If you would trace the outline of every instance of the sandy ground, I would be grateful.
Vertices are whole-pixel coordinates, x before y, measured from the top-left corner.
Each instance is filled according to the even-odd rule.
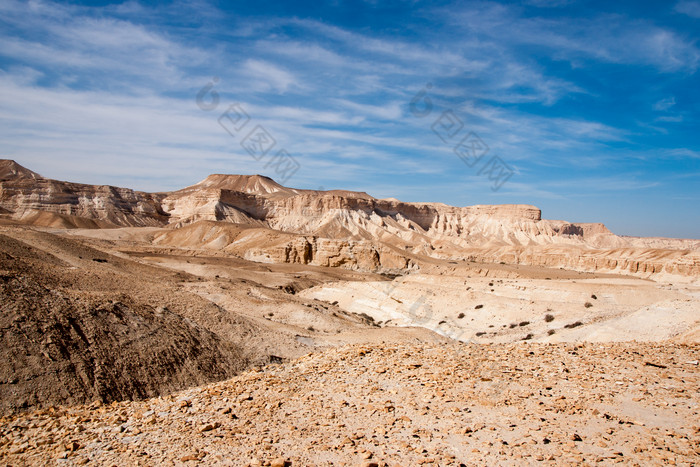
[[[660,284],[649,280],[621,276],[599,277],[535,279],[526,277],[500,278],[496,273],[487,278],[422,274],[412,274],[390,282],[337,282],[317,286],[301,292],[301,296],[337,303],[342,309],[356,313],[365,313],[384,326],[424,326],[438,333],[466,342],[501,343],[527,339],[541,342],[584,341],[608,342],[615,341],[659,341],[668,339],[696,341],[696,333],[700,325],[700,303],[697,286]]]

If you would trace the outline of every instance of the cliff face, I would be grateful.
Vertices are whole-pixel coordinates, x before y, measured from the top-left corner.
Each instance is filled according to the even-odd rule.
[[[14,218],[21,218],[36,211],[52,212],[63,215],[76,216],[103,221],[118,226],[151,226],[164,225],[167,221],[167,216],[160,207],[163,195],[140,192],[125,188],[80,184],[47,179],[18,165],[13,161],[0,161],[0,207],[13,214]]]
[[[169,193],[143,193],[124,188],[78,184],[47,179],[11,161],[0,161],[0,215],[48,226],[103,228],[107,226],[170,226],[182,228],[201,221],[215,221],[263,229],[269,232],[256,240],[236,241],[235,253],[255,261],[284,262],[375,270],[416,268],[416,257],[429,257],[453,260],[476,258],[481,260],[596,270],[600,269],[657,275],[660,271],[683,275],[697,274],[695,254],[700,248],[699,240],[648,239],[616,236],[602,224],[588,223],[580,224],[542,218],[540,209],[530,205],[481,205],[457,207],[436,203],[408,203],[393,199],[376,199],[365,193],[338,190],[324,191],[295,189],[282,186],[267,177],[215,174],[192,186]],[[233,240],[227,243],[219,234],[217,242],[201,239],[207,247],[227,249]],[[61,217],[50,219],[38,214],[49,212]],[[164,236],[162,242],[177,241]]]

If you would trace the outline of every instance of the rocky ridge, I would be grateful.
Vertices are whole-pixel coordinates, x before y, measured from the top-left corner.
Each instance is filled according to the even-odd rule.
[[[407,203],[392,199],[376,199],[365,193],[336,190],[328,191],[305,190],[283,187],[267,177],[215,174],[192,186],[169,193],[144,193],[122,188],[77,184],[46,179],[10,161],[0,161],[0,208],[6,212],[0,215],[30,224],[64,228],[101,228],[117,226],[158,226],[181,229],[198,222],[211,221],[270,230],[257,245],[249,243],[245,257],[259,261],[297,263],[390,272],[420,268],[419,258],[436,258],[446,260],[471,260],[572,268],[585,271],[614,271],[647,277],[662,276],[695,279],[700,273],[700,240],[650,239],[617,236],[601,224],[583,224],[543,219],[538,208],[528,205],[507,205],[454,207],[438,203]],[[206,248],[237,249],[233,244],[206,242]],[[163,245],[169,241],[168,234],[157,237]]]

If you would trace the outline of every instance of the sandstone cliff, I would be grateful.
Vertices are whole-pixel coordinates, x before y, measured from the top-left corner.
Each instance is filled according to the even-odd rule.
[[[26,169],[13,161],[0,160],[0,207],[12,213],[14,218],[21,218],[34,211],[42,211],[103,221],[118,226],[147,226],[162,225],[167,222],[167,217],[160,205],[163,195],[138,192],[130,189],[107,186],[98,186],[66,182],[48,179]]]
[[[700,240],[650,239],[617,236],[601,224],[542,219],[541,211],[532,205],[481,205],[457,207],[436,203],[407,203],[392,198],[376,199],[366,193],[336,190],[330,191],[307,190],[284,187],[268,177],[215,174],[190,187],[168,193],[143,193],[124,188],[78,184],[47,179],[11,161],[0,161],[0,203],[1,215],[32,224],[56,227],[167,226],[182,228],[201,221],[214,221],[262,229],[258,233],[228,240],[230,232],[218,235],[216,243],[202,238],[203,246],[224,249],[256,261],[296,263],[384,271],[416,268],[420,257],[456,260],[472,259],[495,262],[500,261],[588,270],[607,270],[644,275],[664,274],[697,276],[697,255],[700,248]],[[156,239],[162,243],[181,241],[181,237],[192,234],[192,229],[186,229],[177,237],[161,236]]]

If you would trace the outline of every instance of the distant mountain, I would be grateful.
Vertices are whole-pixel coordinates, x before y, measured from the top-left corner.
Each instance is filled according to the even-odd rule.
[[[308,262],[314,264],[378,270],[399,270],[419,267],[421,258],[491,261],[546,265],[576,269],[621,271],[644,275],[664,273],[684,275],[700,274],[700,240],[654,239],[616,236],[600,223],[579,223],[542,219],[540,208],[526,204],[455,207],[439,203],[405,203],[394,198],[376,199],[366,193],[340,190],[324,191],[288,188],[262,175],[211,175],[197,184],[170,193],[144,193],[125,188],[79,184],[46,179],[13,161],[3,160],[0,167],[0,215],[30,224],[66,228],[98,228],[128,226],[169,226],[180,228],[202,221],[215,221],[262,229],[255,237],[233,240],[229,231],[222,236],[238,246],[201,239],[209,247],[234,249],[239,254],[259,261],[282,262]],[[157,236],[159,242],[186,242],[182,235]]]

